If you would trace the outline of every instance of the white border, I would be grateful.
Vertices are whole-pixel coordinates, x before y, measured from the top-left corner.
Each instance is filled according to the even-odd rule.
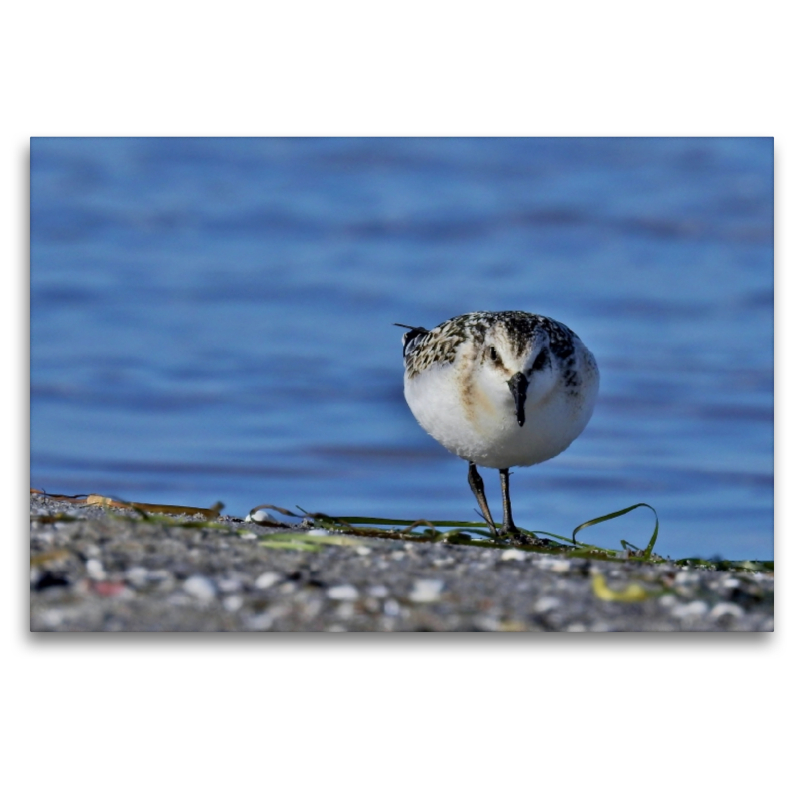
[[[478,796],[559,789],[571,796],[603,785],[612,772],[630,789],[640,777],[649,797],[673,795],[677,779],[691,796],[777,795],[791,734],[779,735],[778,721],[797,714],[797,694],[787,656],[795,640],[795,603],[779,582],[778,633],[767,636],[581,636],[208,637],[194,636],[45,637],[28,634],[25,521],[4,532],[4,653],[6,753],[12,755],[8,786],[23,785],[27,796],[167,795],[215,796],[242,791],[335,791],[359,796],[462,793]],[[798,151],[796,26],[786,4],[591,2],[325,2],[208,4],[146,0],[134,5],[91,2],[17,4],[5,14],[2,65],[7,101],[2,136],[3,238],[10,284],[4,295],[3,326],[13,385],[4,431],[20,452],[5,474],[8,495],[24,500],[27,459],[28,299],[28,137],[35,135],[387,135],[774,135],[776,139],[777,498],[776,555],[782,565],[792,565],[797,539],[784,497],[798,483],[793,448],[798,443],[791,378],[797,370],[797,287]]]

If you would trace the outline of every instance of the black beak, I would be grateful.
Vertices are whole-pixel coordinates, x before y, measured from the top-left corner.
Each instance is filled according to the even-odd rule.
[[[528,379],[523,373],[519,372],[512,377],[508,382],[509,388],[514,398],[516,410],[516,417],[519,425],[523,427],[525,420],[525,409],[524,409],[527,391],[529,383]]]

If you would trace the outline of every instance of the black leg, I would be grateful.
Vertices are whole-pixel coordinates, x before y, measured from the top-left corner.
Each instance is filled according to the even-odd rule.
[[[497,534],[496,526],[493,521],[485,495],[484,486],[483,482],[474,462],[469,462],[468,479],[469,485],[478,502],[481,511],[485,520],[489,525],[492,531],[493,535]]]
[[[503,522],[502,533],[506,535],[519,532],[514,523],[512,514],[509,491],[509,468],[499,469],[500,476],[503,510]]]

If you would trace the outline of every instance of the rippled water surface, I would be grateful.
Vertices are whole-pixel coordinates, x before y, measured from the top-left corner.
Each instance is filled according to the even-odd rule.
[[[207,505],[221,499],[234,515],[266,502],[338,514],[444,519],[476,519],[465,466],[419,429],[403,399],[399,322],[428,327],[468,310],[521,309],[553,316],[573,328],[595,354],[602,374],[599,404],[586,431],[563,455],[511,477],[517,524],[566,535],[582,521],[643,500],[657,507],[662,522],[658,551],[667,556],[773,557],[773,154],[772,139],[33,139],[31,154],[31,485],[62,493],[99,492],[141,501]],[[643,545],[652,530],[651,512],[643,511],[585,532],[588,539],[614,547],[622,537]],[[497,472],[484,470],[490,501],[500,516]]]

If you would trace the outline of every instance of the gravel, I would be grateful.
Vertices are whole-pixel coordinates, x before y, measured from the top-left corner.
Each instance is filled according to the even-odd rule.
[[[774,627],[774,574],[720,571],[629,561],[608,562],[504,549],[319,534],[312,546],[268,547],[276,530],[222,516],[220,527],[186,526],[189,516],[149,522],[135,513],[77,505],[33,494],[31,498],[31,631],[331,631],[484,631],[501,632],[534,631],[593,632],[630,631],[772,631]]]

